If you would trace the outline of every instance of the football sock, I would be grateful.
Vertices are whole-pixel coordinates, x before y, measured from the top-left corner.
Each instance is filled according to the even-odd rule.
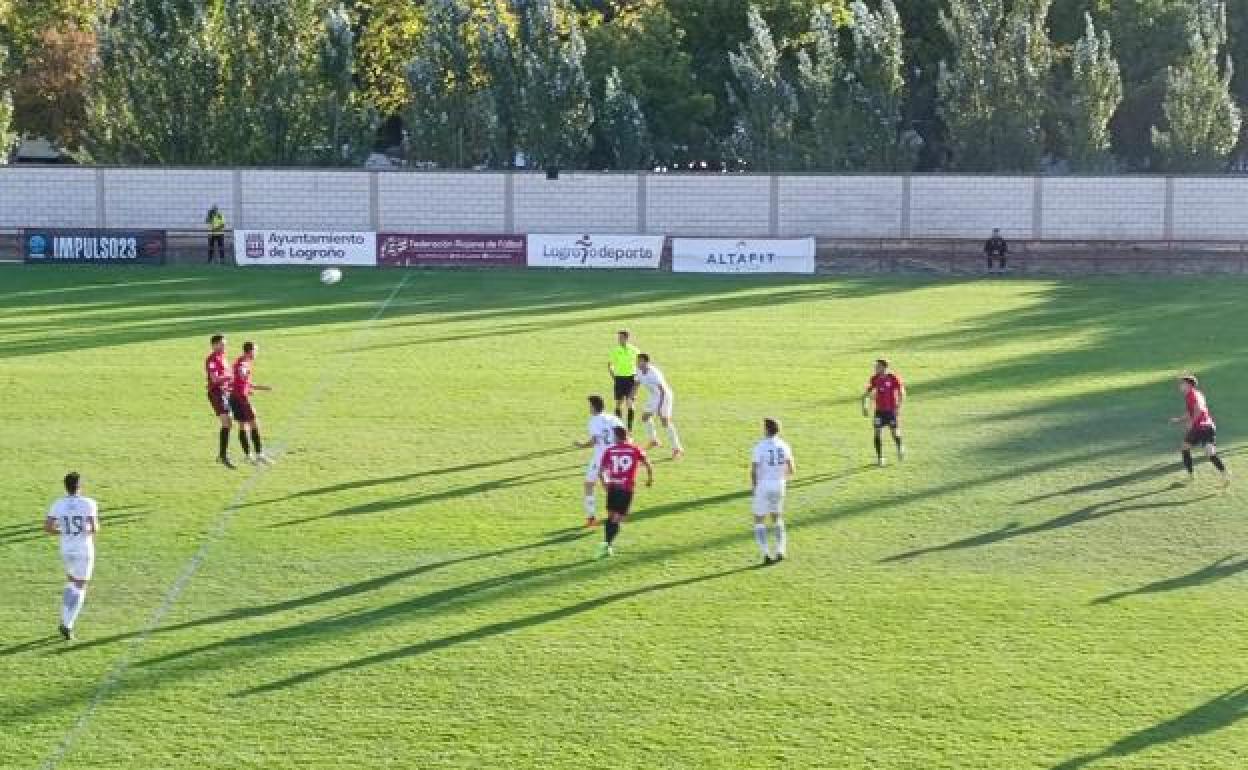
[[[631,408],[628,409],[627,422],[628,428],[631,433],[633,429],[635,418],[635,409]]]
[[[1210,461],[1219,472],[1225,473],[1226,469],[1224,464],[1216,453],[1209,456]]]
[[[1189,474],[1193,473],[1194,469],[1192,456],[1190,450],[1182,450],[1182,459],[1185,468]]]
[[[683,450],[683,447],[680,441],[675,424],[673,423],[668,425],[667,431],[671,446],[675,450]]]
[[[903,443],[902,437],[900,435],[896,435],[892,437],[896,446],[899,451],[902,449]]]
[[[595,495],[591,494],[584,497],[584,507],[587,517],[593,518],[596,514],[596,499]]]
[[[873,440],[875,451],[878,456],[882,456],[882,442],[880,437],[877,433]]]
[[[62,619],[62,624],[68,628],[72,628],[81,609],[83,602],[85,592],[79,589],[72,584],[67,584],[63,594],[63,603],[61,615]]]
[[[658,437],[657,429],[653,419],[643,421],[647,431],[648,438],[652,441],[657,441]]]
[[[223,458],[227,456],[230,437],[230,428],[221,428],[219,432],[219,457]]]
[[[768,545],[768,538],[766,525],[762,523],[756,523],[754,526],[754,533],[755,539],[759,547],[761,554],[765,557],[770,556]]]
[[[622,418],[622,412],[621,408],[617,407],[614,412],[615,416],[618,418]]]
[[[620,530],[620,522],[609,519],[608,520],[605,525],[605,540],[608,545],[612,544]]]
[[[245,454],[250,456],[251,452],[251,449],[246,430],[240,427],[239,434],[239,440]]]
[[[259,454],[263,452],[259,429],[254,427],[251,430],[251,434],[252,444],[254,445],[256,453]]]
[[[776,541],[776,550],[777,554],[785,554],[787,546],[787,532],[784,520],[781,518],[777,518],[773,527],[774,536]]]

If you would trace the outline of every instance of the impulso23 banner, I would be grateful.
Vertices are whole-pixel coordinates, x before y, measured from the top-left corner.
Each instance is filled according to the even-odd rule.
[[[599,234],[529,234],[527,248],[527,263],[529,267],[597,269],[659,269],[666,236]]]
[[[376,232],[368,231],[305,231],[283,230],[234,230],[235,261],[239,266],[266,265],[353,266],[377,266]]]
[[[29,264],[135,264],[160,265],[166,262],[166,232],[162,230],[74,229],[32,229],[21,230],[21,248],[24,261]]]
[[[704,239],[674,238],[672,244],[673,272],[744,274],[784,273],[811,274],[815,273],[815,240],[811,238],[787,239]]]

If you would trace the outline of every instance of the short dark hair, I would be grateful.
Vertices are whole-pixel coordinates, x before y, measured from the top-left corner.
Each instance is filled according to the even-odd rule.
[[[226,337],[222,334],[214,334],[210,339],[210,344],[215,345],[223,341]]]
[[[613,433],[617,441],[623,442],[627,440],[629,436],[628,429],[622,425],[618,425],[613,428]]]
[[[617,334],[627,336],[631,336],[630,330],[626,328],[623,328],[618,330]]]
[[[599,395],[592,395],[588,397],[588,401],[591,407],[597,412],[602,412],[605,408],[605,403],[603,397]]]
[[[775,436],[779,434],[781,428],[780,423],[777,419],[768,417],[763,419],[764,430],[767,436]]]
[[[1192,387],[1198,387],[1198,380],[1196,376],[1188,374],[1181,377],[1181,380],[1186,383]]]
[[[247,341],[243,343],[242,349],[244,353],[250,353],[254,351],[255,347],[255,343],[251,341]]]
[[[880,358],[876,360],[876,364],[888,368],[890,364],[886,358]]]
[[[648,353],[640,353],[637,357],[639,361],[643,361],[649,363],[651,359]]]
[[[63,479],[64,486],[68,494],[77,494],[81,485],[81,475],[77,472],[70,472]]]

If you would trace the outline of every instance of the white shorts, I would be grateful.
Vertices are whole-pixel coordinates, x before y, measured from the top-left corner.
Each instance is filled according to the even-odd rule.
[[[758,482],[755,490],[753,500],[753,515],[762,516],[773,513],[778,514],[783,514],[786,494],[786,483],[782,481]]]
[[[84,550],[62,551],[61,555],[66,573],[75,580],[87,581],[92,577],[94,562],[94,554],[93,550]]]
[[[589,463],[586,470],[585,481],[587,482],[596,482],[600,480],[600,458],[594,457]]]
[[[674,400],[670,392],[663,401],[662,408],[659,408],[659,403],[657,398],[653,397],[648,401],[643,411],[644,414],[656,415],[665,419],[671,419],[673,415]]]

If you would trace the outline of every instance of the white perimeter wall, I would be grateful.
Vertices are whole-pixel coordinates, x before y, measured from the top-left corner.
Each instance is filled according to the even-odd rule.
[[[1000,227],[1008,238],[1038,240],[1248,240],[1248,177],[1029,177],[950,175],[699,175],[568,172],[553,181],[538,173],[504,173],[230,169],[79,168],[10,166],[0,168],[0,227],[97,227],[187,229],[202,228],[207,208],[219,205],[233,228],[350,229],[439,233],[576,232],[727,236],[815,236],[852,239],[982,238],[992,227]]]

